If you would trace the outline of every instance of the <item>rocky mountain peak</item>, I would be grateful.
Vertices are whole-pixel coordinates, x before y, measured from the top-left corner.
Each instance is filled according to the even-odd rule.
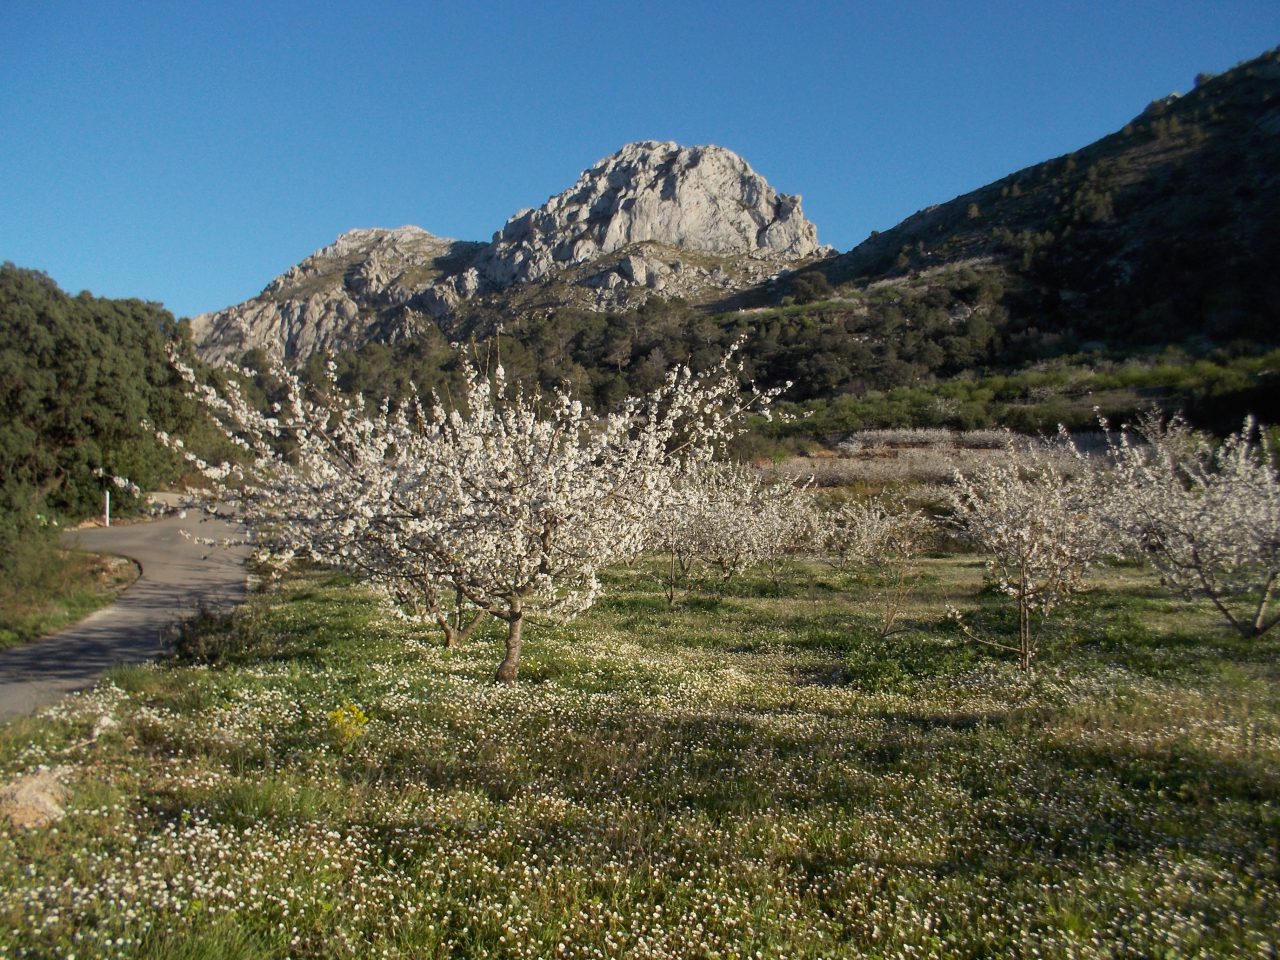
[[[718,146],[682,147],[672,142],[642,141],[629,144],[585,170],[574,185],[536,209],[519,211],[495,236],[476,264],[483,279],[499,287],[537,280],[565,266],[587,262],[636,243],[649,242],[680,249],[729,256],[745,256],[784,261],[797,260],[823,252],[817,241],[816,228],[802,214],[799,196],[779,194],[737,154]]]
[[[682,147],[673,142],[643,141],[629,144],[582,173],[575,184],[536,209],[518,211],[487,245],[442,239],[416,226],[350,230],[270,282],[257,298],[192,320],[192,334],[206,360],[234,359],[250,347],[279,356],[305,359],[310,353],[414,336],[425,323],[452,323],[478,298],[499,309],[518,310],[520,297],[554,281],[561,302],[601,310],[637,302],[654,295],[709,299],[751,286],[799,260],[830,252],[817,244],[816,229],[802,214],[799,196],[779,194],[737,154],[717,146]]]

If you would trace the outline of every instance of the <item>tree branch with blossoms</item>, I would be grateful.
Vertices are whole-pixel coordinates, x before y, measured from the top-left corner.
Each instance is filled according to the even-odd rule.
[[[546,396],[508,384],[500,364],[489,374],[463,360],[465,392],[457,406],[415,394],[394,409],[341,395],[331,362],[324,390],[310,396],[295,375],[276,365],[285,399],[266,414],[253,408],[233,381],[222,392],[198,383],[191,368],[176,364],[195,396],[246,455],[246,463],[210,465],[186,456],[212,481],[217,497],[236,506],[263,561],[281,563],[299,556],[358,571],[381,589],[407,615],[434,622],[459,640],[473,629],[460,626],[460,599],[508,624],[507,648],[496,679],[513,682],[518,672],[526,617],[536,611],[567,619],[590,607],[600,593],[599,569],[633,556],[648,543],[653,520],[678,479],[706,465],[738,430],[748,410],[764,412],[779,391],[741,391],[741,365],[732,350],[709,372],[699,375],[683,367],[671,371],[659,388],[599,417],[562,387]]]

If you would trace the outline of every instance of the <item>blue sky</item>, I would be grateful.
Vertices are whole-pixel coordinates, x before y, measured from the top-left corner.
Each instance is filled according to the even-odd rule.
[[[1195,2],[803,2],[459,3],[87,2],[7,4],[0,43],[0,259],[44,270],[68,290],[161,301],[180,316],[218,308],[253,296],[275,275],[351,227],[416,224],[442,236],[486,240],[512,214],[570,186],[580,171],[630,140],[663,139],[733,148],[782,192],[800,193],[822,240],[844,250],[912,213],[1042,160],[1069,152],[1122,126],[1155,98],[1191,88],[1196,72],[1218,72],[1280,44],[1280,3],[1270,0]]]

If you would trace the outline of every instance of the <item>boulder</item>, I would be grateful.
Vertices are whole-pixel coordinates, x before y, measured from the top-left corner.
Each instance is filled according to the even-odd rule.
[[[33,829],[46,827],[62,819],[66,813],[60,804],[66,799],[66,789],[60,779],[66,772],[61,768],[53,768],[19,777],[0,787],[0,820],[6,820],[14,827],[22,829]]]

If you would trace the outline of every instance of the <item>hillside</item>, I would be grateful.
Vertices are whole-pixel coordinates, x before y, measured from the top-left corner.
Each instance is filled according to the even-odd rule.
[[[317,352],[338,351],[373,342],[393,343],[420,335],[439,311],[436,299],[426,294],[440,279],[470,267],[481,245],[437,237],[418,227],[406,226],[395,229],[352,229],[271,281],[257,297],[238,305],[194,318],[191,330],[204,358],[212,362],[236,360],[247,350],[260,347],[273,354],[303,359]]]
[[[793,382],[786,396],[816,415],[791,429],[821,439],[862,427],[919,425],[967,428],[1005,423],[1026,430],[1089,425],[1096,405],[1118,419],[1152,404],[1186,410],[1208,428],[1230,430],[1247,411],[1273,423],[1280,415],[1273,351],[1280,341],[1280,53],[1271,52],[1216,77],[1200,77],[1193,92],[1153,103],[1123,129],[1069,156],[1039,164],[926,211],[848,251],[701,308],[673,301],[594,316],[546,307],[504,321],[515,347],[504,346],[504,357],[526,350],[545,383],[564,376],[589,386],[599,401],[648,382],[664,361],[699,363],[745,334],[748,372],[770,385]]]
[[[1005,338],[1019,341],[1026,356],[1069,352],[1093,344],[1129,346],[1158,345],[1190,339],[1213,345],[1241,341],[1276,343],[1280,280],[1273,266],[1280,261],[1280,52],[1273,51],[1216,77],[1199,76],[1192,92],[1155,101],[1121,130],[1069,155],[1042,163],[912,216],[893,229],[878,234],[822,268],[830,282],[865,288],[876,283],[911,284],[959,266],[994,275],[1007,290],[1000,303],[1010,314]]]
[[[568,379],[599,406],[652,386],[672,363],[706,364],[742,335],[748,374],[770,385],[793,382],[786,398],[809,407],[831,431],[910,424],[967,428],[1005,423],[1032,430],[1091,420],[1094,404],[1119,417],[1151,403],[1190,410],[1204,425],[1230,430],[1246,411],[1274,421],[1280,414],[1280,395],[1266,354],[1280,344],[1280,65],[1275,51],[1214,77],[1200,77],[1191,92],[1152,103],[1122,129],[1067,156],[1038,164],[915,215],[840,256],[829,256],[793,198],[778,194],[730,151],[647,142],[630,145],[584,172],[576,184],[535,210],[518,212],[488,245],[442,241],[416,228],[352,232],[270,284],[260,297],[195,323],[196,338],[210,359],[237,357],[250,347],[304,364],[317,348],[337,350],[344,386],[380,396],[444,382],[452,365],[450,341],[486,340],[502,329],[500,349],[509,372],[548,385]]]

